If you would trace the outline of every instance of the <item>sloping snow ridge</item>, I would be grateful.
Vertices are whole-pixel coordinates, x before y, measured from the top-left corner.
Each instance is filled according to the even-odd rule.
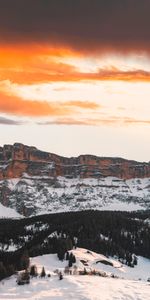
[[[3,206],[0,202],[0,218],[22,218],[22,216],[13,209]]]
[[[150,178],[124,180],[113,177],[109,177],[96,179],[88,178],[84,179],[78,178],[70,179],[63,177],[58,177],[55,181],[45,176],[41,177],[37,176],[31,177],[25,173],[21,179],[11,179],[7,180],[7,187],[10,191],[9,198],[9,206],[19,211],[21,207],[25,207],[26,209],[27,216],[54,212],[71,211],[75,211],[88,209],[107,210],[113,210],[128,211],[146,209],[150,208]],[[0,186],[3,186],[6,182],[0,181]]]
[[[58,275],[53,272],[57,269],[63,271],[65,266],[67,265],[67,261],[65,259],[63,262],[59,261],[56,254],[50,254],[32,258],[31,264],[36,264],[39,273],[44,265],[47,274],[50,273],[51,277],[40,278],[40,277],[30,280],[30,284],[22,286],[18,286],[16,283],[16,277],[15,275],[7,279],[0,282],[0,300],[23,300],[27,299],[34,300],[92,300],[150,300],[150,283],[142,280],[138,281],[134,280],[135,274],[131,276],[133,279],[129,280],[131,273],[129,267],[124,267],[119,263],[112,259],[110,260],[104,256],[88,250],[78,248],[72,251],[76,257],[76,264],[78,268],[83,270],[85,266],[82,264],[81,260],[87,261],[87,268],[97,268],[102,271],[102,264],[107,275],[108,273],[108,277],[103,277],[91,275],[64,275],[63,280],[59,280]],[[107,271],[108,266],[101,263],[96,264],[96,262],[102,260],[111,261],[113,265],[112,269],[121,272],[120,269],[124,270],[122,274],[128,274],[127,279],[115,278],[111,278],[109,275],[110,270]],[[137,273],[146,277],[149,269],[150,271],[150,259],[142,261],[143,270],[141,269],[141,265],[137,266]]]

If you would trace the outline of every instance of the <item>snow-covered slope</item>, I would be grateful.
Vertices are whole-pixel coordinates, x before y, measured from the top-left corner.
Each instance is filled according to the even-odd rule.
[[[53,272],[55,269],[63,270],[66,265],[66,261],[62,262],[58,261],[57,255],[52,254],[37,257],[32,259],[31,263],[37,265],[39,273],[41,269],[43,265],[47,273],[51,272],[51,277],[40,278],[40,277],[31,280],[29,285],[21,286],[17,286],[16,281],[16,275],[10,278],[1,282],[0,283],[0,300],[23,300],[27,299],[34,300],[63,300],[101,300],[99,299],[108,300],[149,300],[150,290],[150,283],[143,281],[136,281],[125,279],[87,275],[83,276],[79,275],[64,275],[64,279],[60,281],[57,274]],[[80,268],[84,268],[81,264],[80,260],[87,260],[92,269],[95,265],[96,261],[103,259],[108,260],[107,258],[99,254],[83,249],[78,248],[73,251],[77,259],[76,265]],[[113,260],[111,260],[114,265],[113,270],[122,269],[121,265]],[[143,273],[147,264],[150,268],[150,261],[146,260],[143,266]],[[131,270],[126,270],[129,275]],[[103,265],[106,269],[109,266]],[[139,272],[141,268],[139,265]],[[98,269],[101,269],[100,265]]]
[[[86,209],[111,210],[128,210],[126,211],[150,208],[150,178],[131,179],[125,180],[113,177],[105,177],[97,179],[91,178],[82,179],[80,178],[70,179],[63,177],[59,177],[54,180],[47,177],[33,176],[31,177],[25,173],[22,178],[5,180],[0,182],[1,191],[4,188],[7,192],[8,206],[15,209],[18,212],[27,216],[51,212],[74,211]]]
[[[129,267],[121,263],[117,260],[112,259],[108,258],[103,255],[101,255],[90,250],[90,251],[85,249],[77,248],[76,250],[70,251],[76,256],[77,260],[77,264],[82,268],[80,261],[83,260],[87,261],[87,268],[91,269],[95,269],[97,270],[106,272],[109,276],[114,275],[118,276],[117,277],[125,279],[140,280],[146,281],[150,276],[150,260],[146,258],[138,256],[138,262],[137,266],[134,266],[134,268]],[[108,264],[102,263],[102,261],[105,262],[105,261],[108,263],[112,263],[112,266]]]
[[[23,300],[27,299],[34,300],[94,300],[101,300],[99,299],[108,300],[149,300],[150,287],[148,283],[117,279],[109,278],[105,278],[93,276],[68,276],[60,281],[56,275],[50,278],[42,279],[40,278],[36,279],[32,279],[29,285],[21,286],[16,286],[16,277],[12,276],[11,278],[0,283],[0,300]]]
[[[78,270],[83,270],[85,267],[87,271],[95,270],[101,272],[105,272],[108,277],[114,275],[121,279],[135,280],[139,280],[146,281],[150,276],[150,260],[143,257],[138,257],[138,265],[133,268],[127,266],[121,263],[113,258],[107,258],[106,256],[97,253],[93,251],[82,248],[78,248],[70,251],[74,254],[76,258],[76,262],[75,264],[78,268]],[[63,272],[64,268],[69,263],[65,260],[61,262],[59,261],[56,254],[50,254],[46,255],[40,256],[32,258],[31,263],[36,264],[40,272],[42,266],[44,266],[47,272],[52,272],[57,268]],[[72,269],[73,271],[73,266]]]
[[[21,218],[22,216],[13,209],[6,207],[1,204],[0,205],[0,218]]]
[[[76,263],[73,265],[77,265],[78,270],[83,270],[85,267],[87,271],[94,269],[100,270],[96,263],[98,261],[102,261],[108,263],[112,263],[112,270],[123,267],[121,263],[116,261],[113,259],[109,259],[103,255],[97,253],[83,248],[77,248],[68,252],[72,252],[75,255],[76,259]],[[53,272],[57,269],[61,270],[63,272],[65,267],[68,265],[68,261],[64,260],[62,261],[58,260],[57,254],[49,254],[41,256],[35,257],[31,259],[31,264],[33,264],[37,265],[38,269],[41,270],[42,265],[45,267],[47,272]],[[105,264],[101,263],[101,265],[107,267]],[[73,267],[69,269],[74,269],[74,267]]]

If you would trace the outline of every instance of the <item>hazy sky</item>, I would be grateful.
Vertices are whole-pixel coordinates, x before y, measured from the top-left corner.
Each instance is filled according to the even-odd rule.
[[[41,149],[66,156],[74,156],[85,153],[103,156],[117,156],[144,161],[149,161],[150,145],[150,16],[150,0],[38,0],[0,0],[0,145],[18,142],[36,146]]]

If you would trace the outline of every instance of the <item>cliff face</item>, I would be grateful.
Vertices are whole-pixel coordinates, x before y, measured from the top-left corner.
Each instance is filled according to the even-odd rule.
[[[33,147],[26,146],[22,144],[17,143],[13,145],[4,145],[4,147],[0,147],[0,180],[21,177],[25,173],[31,176],[43,176],[56,177],[60,176],[70,178],[74,178],[78,177],[83,178],[94,178],[105,177],[109,176],[116,177],[123,179],[139,178],[143,178],[150,177],[150,163],[140,163],[135,161],[131,161],[119,158],[108,158],[98,157],[91,155],[82,155],[78,157],[69,158],[63,157],[53,154],[41,151]]]
[[[150,163],[140,163],[135,161],[131,161],[119,158],[105,158],[88,155],[82,155],[78,157],[68,158],[45,152],[39,150],[34,147],[30,147],[17,143],[13,145],[6,145],[0,148],[0,200],[1,204],[14,209],[21,214],[25,216],[29,216],[43,213],[73,210],[95,209],[130,210],[139,209],[150,208]]]

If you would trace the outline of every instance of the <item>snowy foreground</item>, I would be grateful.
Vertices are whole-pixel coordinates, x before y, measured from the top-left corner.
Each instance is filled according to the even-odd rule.
[[[29,286],[16,286],[15,278],[5,281],[5,284],[0,286],[0,300],[9,299],[14,300],[18,299],[23,300],[27,299],[36,300],[72,300],[70,299],[77,300],[117,300],[150,300],[150,284],[146,283],[126,280],[107,278],[87,276],[71,276],[67,275],[62,281],[59,281],[57,276],[45,279],[33,279]]]
[[[105,271],[109,277],[103,277],[88,275],[64,275],[64,280],[59,280],[58,275],[53,272],[57,269],[63,271],[67,261],[60,262],[56,255],[44,255],[32,259],[31,264],[36,264],[39,272],[44,265],[46,272],[51,274],[51,277],[39,278],[31,279],[30,284],[22,286],[17,286],[16,281],[16,275],[10,278],[1,282],[0,283],[0,300],[9,300],[7,299],[15,300],[19,299],[23,300],[27,299],[34,300],[71,300],[69,299],[78,300],[144,300],[150,300],[150,283],[146,281],[148,275],[150,270],[150,260],[139,258],[139,265],[133,269],[128,267],[122,266],[118,261],[110,260],[103,256],[88,250],[78,248],[72,251],[76,256],[76,264],[79,270],[85,268],[80,260],[83,260],[87,262],[87,269],[105,270]],[[101,262],[95,263],[101,260],[107,260],[112,262],[113,266],[104,265]],[[110,274],[118,274],[119,278],[111,278]],[[141,280],[132,280],[134,279],[141,278]],[[127,279],[120,279],[125,278]]]

